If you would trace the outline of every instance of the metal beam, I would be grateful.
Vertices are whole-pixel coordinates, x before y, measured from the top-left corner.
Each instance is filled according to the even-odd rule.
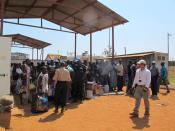
[[[9,7],[15,8],[13,7],[18,8],[30,8],[30,6],[26,5],[12,5],[8,4],[8,8]],[[50,7],[51,6],[45,6],[35,5],[37,6],[33,6],[33,8],[45,8],[46,9]],[[8,0],[6,0],[6,1],[7,1]]]
[[[92,33],[90,33],[90,63],[92,63]]]
[[[28,13],[28,15],[33,17],[34,18],[43,18],[49,21],[50,22],[52,22],[58,25],[61,25],[57,20],[53,19],[48,19],[47,17],[43,16],[39,16],[31,14]],[[6,9],[7,11],[12,12],[18,13],[21,14],[25,14],[23,13],[22,12],[10,9]],[[75,24],[70,22],[65,21],[63,22],[70,24]],[[77,26],[79,25],[78,23]],[[75,33],[74,31],[73,33]],[[12,23],[13,23],[13,22],[12,21]],[[40,26],[40,28],[41,28],[41,27]]]
[[[44,60],[44,48],[41,50],[43,50],[42,53],[43,57],[42,55],[43,58],[41,59]]]
[[[27,8],[25,12],[27,12],[20,17],[25,17],[25,14],[26,16],[28,12],[32,9],[35,4],[36,4],[37,0],[34,0],[31,5]]]
[[[22,48],[33,49],[30,47],[23,46],[17,45],[13,45],[11,47],[18,48]]]
[[[33,57],[34,55],[34,48],[32,48],[32,60],[35,58]]]
[[[75,48],[74,46],[75,51],[74,54],[75,52],[74,56],[75,60],[77,56],[77,34],[75,32]]]
[[[50,30],[62,32],[72,33],[76,33],[72,31],[61,30],[59,29],[56,29],[45,27],[38,26],[26,24],[18,23],[14,22],[4,21],[4,23],[13,24],[17,25],[30,27],[37,28]]]
[[[115,51],[114,38],[114,25],[112,25],[112,61],[114,61],[114,57],[115,53],[114,55]]]
[[[0,11],[1,18],[0,16],[1,20],[1,24],[0,35],[3,35],[3,28],[4,24],[3,26],[4,22],[3,23],[4,19],[4,10],[5,0],[1,0],[1,13]]]
[[[79,10],[73,13],[62,20],[59,22],[62,22],[71,17],[72,17],[84,9],[85,9],[90,6],[96,3],[98,1],[94,1],[90,3],[89,3],[85,6],[83,7]]]
[[[37,50],[37,61],[38,59],[38,48]]]

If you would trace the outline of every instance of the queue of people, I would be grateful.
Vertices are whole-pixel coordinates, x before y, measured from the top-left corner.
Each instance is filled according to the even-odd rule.
[[[59,106],[61,109],[61,113],[63,113],[67,102],[69,101],[74,102],[78,102],[82,103],[86,96],[86,90],[87,82],[94,82],[104,86],[108,85],[110,91],[123,92],[123,88],[126,84],[127,86],[126,94],[137,96],[136,105],[134,111],[131,115],[138,116],[138,109],[140,105],[140,101],[143,96],[145,103],[146,110],[144,114],[149,115],[149,107],[148,94],[144,92],[146,92],[149,87],[151,87],[152,93],[152,97],[156,98],[159,91],[160,81],[165,85],[167,89],[167,93],[171,92],[168,87],[168,73],[164,63],[162,61],[161,65],[162,67],[160,71],[158,69],[154,60],[152,63],[152,65],[149,70],[144,60],[137,62],[129,62],[126,70],[121,61],[117,63],[113,62],[105,62],[87,63],[86,60],[83,64],[78,58],[73,61],[48,61],[47,64],[43,62],[37,64],[37,66],[33,66],[35,65],[27,59],[23,64],[12,64],[11,73],[11,92],[20,96],[20,103],[23,104],[22,96],[25,94],[29,103],[32,102],[31,84],[36,87],[36,91],[42,93],[50,99],[48,100],[53,100],[55,105],[55,111],[57,114]],[[127,74],[128,80],[127,85],[125,82],[125,74]],[[143,73],[139,73],[143,70]],[[133,88],[138,86],[139,88]],[[133,94],[133,89],[135,90]]]

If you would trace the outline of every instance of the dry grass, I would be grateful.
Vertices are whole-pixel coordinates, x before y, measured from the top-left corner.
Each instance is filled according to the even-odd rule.
[[[175,85],[175,67],[169,67],[169,80],[171,85]]]

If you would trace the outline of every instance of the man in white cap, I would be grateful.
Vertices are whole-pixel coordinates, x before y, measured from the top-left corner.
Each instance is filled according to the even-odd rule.
[[[150,115],[150,111],[149,98],[149,89],[151,81],[151,73],[146,67],[146,62],[147,61],[143,60],[138,61],[140,62],[140,68],[136,71],[136,75],[133,83],[133,87],[137,86],[136,87],[136,88],[134,96],[136,100],[135,107],[133,113],[130,113],[131,117],[138,117],[139,115],[139,109],[142,97],[143,97],[145,106],[145,117]]]

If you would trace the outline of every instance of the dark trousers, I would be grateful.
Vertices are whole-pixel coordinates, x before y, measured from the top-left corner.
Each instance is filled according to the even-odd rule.
[[[82,82],[75,82],[72,88],[72,96],[74,101],[80,100],[81,102],[84,98],[85,92],[84,86],[84,83]]]
[[[60,105],[62,109],[63,108],[66,106],[67,98],[68,87],[67,82],[62,82],[58,81],[56,85],[55,94],[55,107],[57,110]]]
[[[123,87],[123,76],[117,76],[117,83],[118,91],[122,91]]]
[[[128,78],[128,83],[126,92],[130,91],[131,87],[132,89],[132,82],[133,84],[132,79],[132,77],[130,75]]]
[[[151,85],[152,95],[157,95],[158,89],[158,78],[159,77],[155,76],[151,78]]]

